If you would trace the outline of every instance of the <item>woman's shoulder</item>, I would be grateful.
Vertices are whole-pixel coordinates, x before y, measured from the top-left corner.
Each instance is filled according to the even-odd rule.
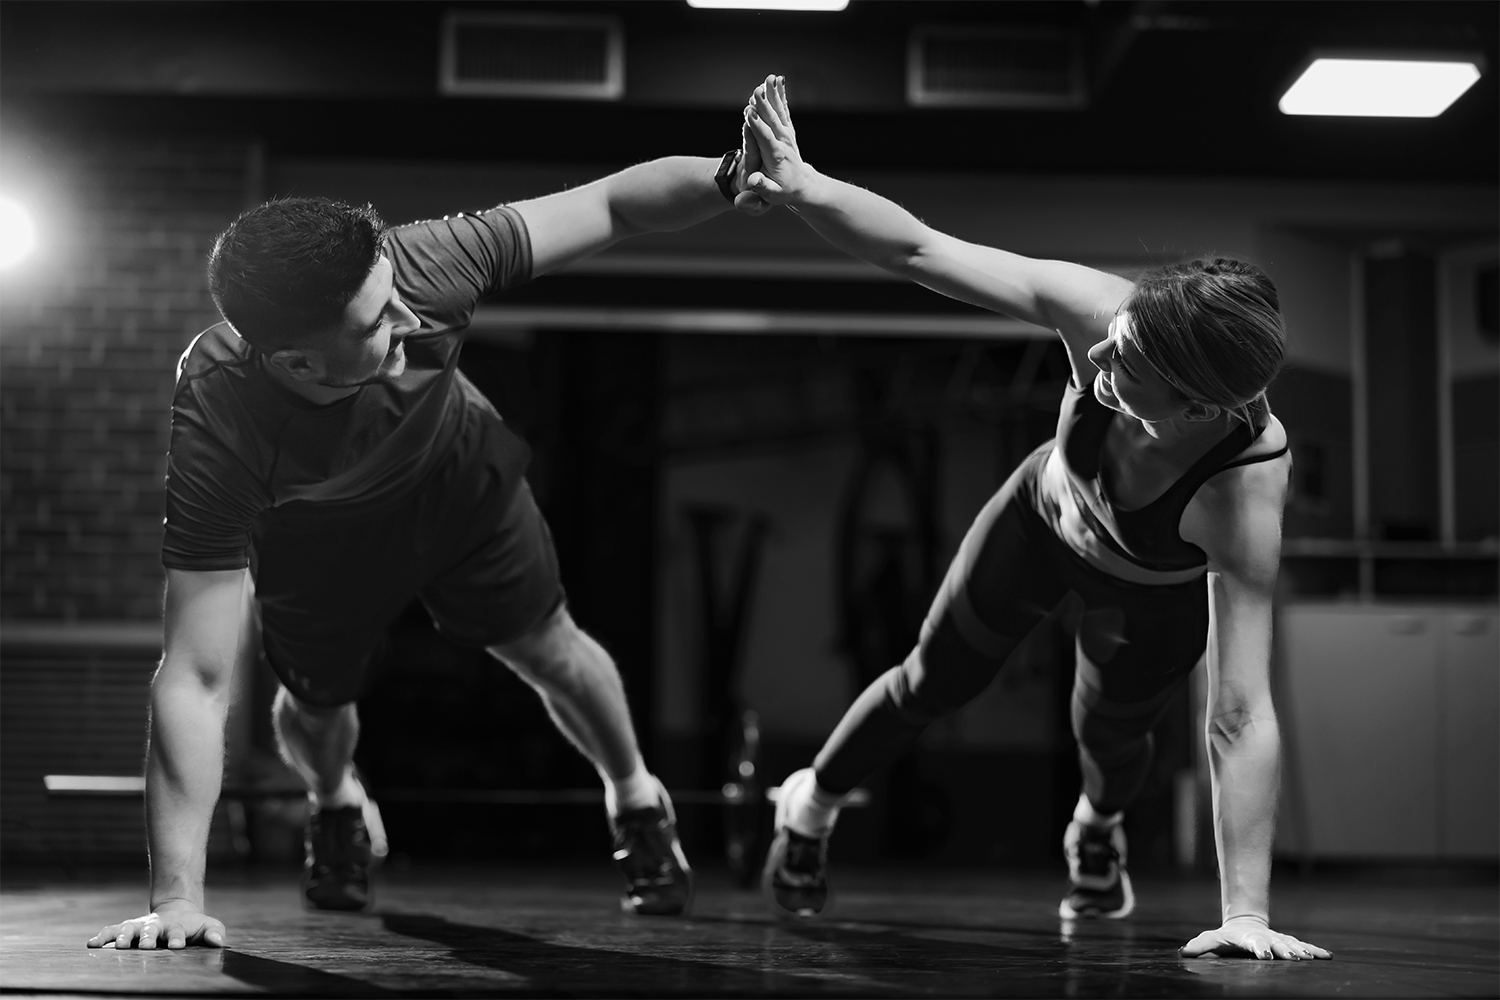
[[[1272,412],[1266,409],[1264,415],[1265,422],[1260,431],[1246,447],[1227,463],[1224,468],[1229,469],[1281,459],[1290,462],[1288,436],[1285,428]]]

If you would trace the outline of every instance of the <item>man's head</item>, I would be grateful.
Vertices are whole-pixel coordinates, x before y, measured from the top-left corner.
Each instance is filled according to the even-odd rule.
[[[400,373],[405,364],[400,341],[419,326],[415,316],[402,303],[394,287],[390,265],[383,255],[385,225],[373,209],[313,197],[275,200],[243,213],[218,237],[209,258],[208,275],[210,292],[226,320],[277,368],[296,380],[338,388]]]

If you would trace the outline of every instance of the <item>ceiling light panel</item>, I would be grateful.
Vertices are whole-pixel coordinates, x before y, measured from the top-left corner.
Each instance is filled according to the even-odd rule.
[[[849,0],[687,0],[689,6],[702,9],[775,10],[784,11],[841,11],[847,7]]]
[[[1471,60],[1374,59],[1325,57],[1315,59],[1279,100],[1279,110],[1288,115],[1423,118],[1437,117],[1480,78],[1478,66]]]

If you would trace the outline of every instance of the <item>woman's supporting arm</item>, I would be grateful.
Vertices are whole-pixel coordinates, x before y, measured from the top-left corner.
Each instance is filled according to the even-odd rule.
[[[1280,776],[1280,736],[1270,685],[1274,589],[1280,558],[1280,525],[1289,461],[1285,459],[1241,467],[1224,474],[1201,489],[1183,522],[1182,536],[1205,549],[1210,563],[1210,620],[1206,738],[1211,771],[1214,821],[1221,886],[1221,927],[1199,934],[1182,949],[1186,957],[1212,953],[1250,953],[1261,959],[1330,958],[1328,951],[1270,928],[1270,874]]]

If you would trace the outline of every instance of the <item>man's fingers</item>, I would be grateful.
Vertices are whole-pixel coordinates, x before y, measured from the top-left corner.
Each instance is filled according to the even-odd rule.
[[[779,184],[761,172],[756,172],[748,177],[746,183],[747,189],[763,198],[769,195],[780,194],[783,190]]]
[[[735,197],[734,206],[737,210],[753,216],[763,214],[773,207],[751,190],[743,190]]]
[[[198,940],[213,947],[224,947],[226,934],[225,928],[221,921],[214,918],[206,918],[204,924],[199,933]]]

